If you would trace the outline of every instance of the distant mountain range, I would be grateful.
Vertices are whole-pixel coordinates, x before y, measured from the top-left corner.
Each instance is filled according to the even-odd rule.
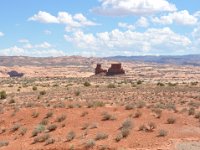
[[[166,64],[185,65],[200,66],[200,55],[186,55],[182,56],[117,56],[101,58],[90,57],[90,58],[78,56],[74,56],[56,57],[43,57],[45,58],[37,57],[16,56],[0,56],[0,66],[61,66],[78,65],[82,65],[89,66],[98,63],[103,63],[108,61],[127,62],[142,62],[151,63]]]
[[[108,60],[119,61],[124,62],[124,61],[128,62],[132,61],[145,62],[151,63],[166,64],[184,65],[200,66],[200,55],[185,55],[181,56],[117,56],[104,58]]]

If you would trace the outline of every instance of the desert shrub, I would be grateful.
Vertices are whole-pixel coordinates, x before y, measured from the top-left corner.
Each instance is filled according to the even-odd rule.
[[[37,89],[36,85],[35,87],[34,85],[32,88],[33,91],[36,91]]]
[[[195,110],[192,106],[188,111],[188,115],[194,115],[195,114]]]
[[[56,118],[56,122],[61,122],[65,120],[66,119],[66,115],[63,114],[61,115]]]
[[[200,119],[200,112],[199,112],[195,114],[195,118],[199,119],[198,118]]]
[[[57,125],[53,124],[52,124],[47,127],[47,128],[49,132],[51,132],[57,129]]]
[[[165,84],[160,82],[159,83],[158,81],[157,86],[165,86]]]
[[[89,112],[85,111],[81,113],[81,117],[83,117],[89,114],[87,113]]]
[[[170,124],[174,124],[176,122],[176,118],[172,117],[170,117],[167,119],[167,123]]]
[[[16,103],[15,102],[15,100],[13,99],[11,99],[7,102],[10,104]]]
[[[161,129],[160,131],[159,129],[158,137],[163,137],[167,136],[168,132],[165,130]]]
[[[6,99],[7,95],[5,91],[0,91],[0,98],[1,100]]]
[[[144,101],[140,101],[136,104],[137,108],[141,108],[145,107],[146,103]]]
[[[110,88],[116,88],[115,84],[110,83],[110,85],[109,83],[107,87]]]
[[[85,87],[87,87],[91,86],[91,82],[90,84],[87,80],[84,84]]]
[[[188,106],[196,108],[199,108],[200,104],[200,102],[198,102],[190,101],[188,104]]]
[[[40,91],[40,95],[45,95],[46,93],[46,91],[44,90],[42,91]]]
[[[14,132],[18,130],[21,126],[20,124],[14,124],[11,129],[11,132]]]
[[[78,90],[74,92],[75,96],[79,96],[80,95],[80,91]]]
[[[122,128],[121,133],[123,137],[124,138],[128,137],[128,136],[130,133],[130,129],[123,129]]]
[[[49,145],[55,143],[55,139],[52,138],[48,138],[45,143],[45,145]]]
[[[89,126],[89,123],[84,123],[82,127],[81,128],[82,130],[86,130]]]
[[[128,104],[125,106],[125,110],[130,110],[134,109],[134,104]]]
[[[9,142],[7,141],[0,141],[0,147],[7,146],[9,145]]]
[[[42,135],[41,135],[37,137],[34,138],[34,140],[33,144],[37,143],[41,143],[44,142],[49,139],[50,135],[49,137],[49,134],[44,134]]]
[[[45,130],[45,126],[40,124],[38,125],[37,126],[33,131],[32,133],[32,137],[37,136],[37,135]]]
[[[19,134],[23,136],[26,134],[27,130],[27,128],[23,127],[21,128],[20,129]]]
[[[48,111],[45,117],[46,118],[51,118],[53,116],[53,112],[50,111],[49,113]]]
[[[117,134],[115,138],[115,141],[118,142],[122,140],[123,138],[123,136],[121,132]]]
[[[102,114],[102,121],[115,120],[116,118],[112,115],[107,112],[106,112]]]
[[[89,129],[93,129],[97,128],[97,123],[92,123],[89,127]]]
[[[144,131],[149,132],[154,132],[152,131],[156,128],[156,124],[153,122],[149,122],[146,127],[146,130]]]
[[[143,81],[139,80],[137,82],[138,86],[139,85],[143,83]]]
[[[102,107],[105,106],[105,103],[101,101],[92,101],[94,102],[89,102],[87,103],[87,107],[89,108],[96,107],[94,108],[98,107]]]
[[[48,123],[48,119],[43,119],[39,124],[43,125],[47,125]]]
[[[142,113],[140,111],[136,111],[133,115],[134,118],[138,118],[141,117]]]
[[[91,148],[95,146],[95,140],[91,139],[89,139],[89,140],[85,142],[85,148],[88,148],[86,149]]]
[[[169,82],[168,85],[169,86],[176,86],[177,84],[178,83],[173,83]]]
[[[156,116],[156,118],[160,118],[162,114],[162,110],[158,108],[154,108],[153,110],[152,108],[152,112],[154,112]]]
[[[120,128],[119,127],[120,130],[127,129],[132,129],[133,125],[132,121],[130,119],[126,119],[122,124]]]
[[[144,124],[143,124],[139,126],[139,131],[146,131],[147,129],[146,125]]]
[[[175,112],[176,108],[176,105],[173,103],[167,103],[165,107],[166,107],[166,109],[170,110],[174,110]]]
[[[104,133],[97,133],[95,138],[96,142],[98,140],[103,140],[108,138],[108,134]]]
[[[67,138],[67,142],[68,142],[72,141],[75,137],[76,135],[74,131],[69,131],[71,132],[67,133],[66,140]]]
[[[32,114],[33,119],[34,118],[37,118],[39,116],[39,112],[34,111]]]

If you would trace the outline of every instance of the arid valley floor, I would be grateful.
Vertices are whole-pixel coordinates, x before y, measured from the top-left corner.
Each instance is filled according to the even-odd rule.
[[[80,149],[117,150],[200,150],[200,67],[196,66],[184,66],[136,62],[121,62],[126,73],[125,75],[107,77],[107,76],[94,76],[94,70],[96,63],[101,62],[105,68],[109,67],[111,61],[87,59],[87,62],[81,58],[76,60],[80,65],[73,63],[66,65],[60,65],[56,66],[48,65],[44,66],[40,65],[26,65],[22,64],[15,66],[0,66],[0,133],[0,149],[5,150],[74,150]],[[7,76],[6,71],[15,70],[25,73],[25,76],[21,78],[11,78]]]

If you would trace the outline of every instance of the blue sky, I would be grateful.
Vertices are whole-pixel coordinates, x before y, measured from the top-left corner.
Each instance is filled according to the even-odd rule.
[[[37,57],[75,55],[88,56],[95,56],[100,57],[104,56],[125,55],[173,55],[200,54],[200,3],[196,0],[184,1],[176,0],[89,0],[85,1],[81,0],[75,0],[71,1],[67,0],[52,1],[42,0],[1,0],[0,5],[0,55],[19,56],[32,56]]]

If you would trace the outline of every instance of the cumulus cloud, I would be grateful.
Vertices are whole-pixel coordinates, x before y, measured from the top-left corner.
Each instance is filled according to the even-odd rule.
[[[175,23],[185,25],[196,25],[198,21],[198,20],[194,15],[190,15],[188,11],[186,10],[184,10],[182,11],[170,13],[169,14],[165,16],[161,16],[160,18],[156,17],[155,17],[151,20],[155,23],[157,23],[166,25],[167,24],[171,24]]]
[[[59,50],[55,48],[50,44],[48,42],[44,42],[40,44],[34,45],[28,42],[29,43],[22,43],[21,47],[16,45],[9,48],[1,49],[0,51],[0,55],[5,56],[35,56],[40,57],[55,56],[63,56],[67,54],[64,51],[60,50]]]
[[[136,26],[132,25],[126,23],[120,22],[118,24],[119,27],[130,30],[134,30],[136,28],[134,27]]]
[[[86,34],[84,32],[80,31],[75,32],[71,35],[65,35],[65,39],[69,42],[72,43],[79,48],[83,50],[89,50],[93,51],[95,50],[101,52],[101,53],[106,52],[107,56],[108,55],[110,51],[111,56],[117,54],[114,52],[121,52],[121,54],[133,54],[137,53],[144,54],[159,52],[160,53],[171,53],[176,52],[179,50],[186,49],[191,43],[190,39],[184,36],[177,34],[174,32],[169,28],[165,28],[159,29],[152,28],[148,29],[144,32],[139,32],[128,30],[123,32],[118,29],[115,29],[110,32],[104,32],[93,34],[92,33]]]
[[[93,12],[95,12],[102,15],[114,16],[118,16],[137,15],[144,15],[156,13],[161,12],[169,12],[176,11],[177,9],[175,5],[171,3],[170,3],[166,0],[99,0],[101,4],[101,6],[93,9]]]
[[[94,26],[98,24],[94,22],[87,19],[84,15],[80,13],[73,15],[72,15],[67,12],[58,12],[58,15],[56,16],[54,16],[47,12],[39,11],[38,13],[28,19],[30,21],[38,21],[42,23],[53,23],[64,24],[68,27],[66,27],[66,31],[70,31],[75,28],[79,28],[87,26]]]
[[[0,32],[0,37],[4,36],[4,33],[2,32]]]
[[[44,23],[59,23],[58,19],[54,16],[46,12],[40,11],[39,10],[38,14],[36,14],[28,19],[30,21],[38,21]]]
[[[136,26],[143,27],[148,27],[149,25],[149,24],[148,20],[144,17],[140,17],[140,19],[136,22]]]

